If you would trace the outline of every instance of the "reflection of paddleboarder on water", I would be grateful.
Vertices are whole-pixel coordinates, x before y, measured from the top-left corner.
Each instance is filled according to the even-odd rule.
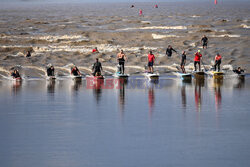
[[[148,93],[148,97],[149,111],[151,117],[153,110],[155,101],[154,88],[149,88]]]
[[[200,84],[199,82],[195,84],[195,102],[197,111],[200,111],[201,107],[201,82]]]

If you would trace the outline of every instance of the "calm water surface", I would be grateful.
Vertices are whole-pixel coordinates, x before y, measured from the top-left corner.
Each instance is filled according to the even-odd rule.
[[[0,81],[0,166],[7,167],[26,167],[30,166],[43,167],[70,167],[100,167],[104,166],[115,167],[134,167],[143,166],[147,167],[158,166],[232,166],[248,167],[250,163],[250,108],[249,93],[250,95],[249,77],[244,81],[226,79],[222,82],[216,82],[211,78],[201,83],[194,80],[190,83],[184,83],[177,79],[171,78],[162,79],[157,83],[149,83],[142,78],[132,79],[121,85],[121,89],[99,89],[104,83],[93,84],[91,89],[84,79],[81,83],[68,80],[63,80],[52,82],[40,80],[36,81],[24,81],[20,83]]]

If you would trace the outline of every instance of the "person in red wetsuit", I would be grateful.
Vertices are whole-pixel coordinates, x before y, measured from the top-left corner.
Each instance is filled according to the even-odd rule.
[[[214,71],[216,71],[216,67],[218,66],[218,73],[220,70],[220,66],[222,57],[221,56],[218,52],[215,57],[215,60]]]
[[[92,53],[99,53],[98,49],[97,48],[96,46],[92,51]]]
[[[139,16],[143,16],[143,13],[141,8],[139,11]]]
[[[154,60],[155,62],[155,57],[152,52],[153,51],[149,51],[148,58],[148,71],[149,73],[153,73],[154,72],[153,68]]]
[[[197,70],[196,64],[198,64],[199,66],[199,70],[200,72],[200,62],[202,57],[202,53],[201,55],[200,50],[197,50],[199,51],[195,54],[194,63],[194,67],[196,72]]]

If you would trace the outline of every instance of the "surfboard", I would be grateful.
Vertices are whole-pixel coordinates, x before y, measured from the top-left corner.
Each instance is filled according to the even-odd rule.
[[[198,72],[194,71],[193,74],[196,79],[204,79],[205,77],[205,72],[201,71]]]
[[[147,79],[152,80],[158,80],[160,75],[155,73],[146,73],[144,74]]]

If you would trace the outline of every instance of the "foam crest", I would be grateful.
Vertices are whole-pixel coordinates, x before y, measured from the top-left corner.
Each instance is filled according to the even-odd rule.
[[[185,30],[188,28],[185,26],[153,26],[149,27],[143,27],[131,28],[119,29],[123,31],[132,30]]]

